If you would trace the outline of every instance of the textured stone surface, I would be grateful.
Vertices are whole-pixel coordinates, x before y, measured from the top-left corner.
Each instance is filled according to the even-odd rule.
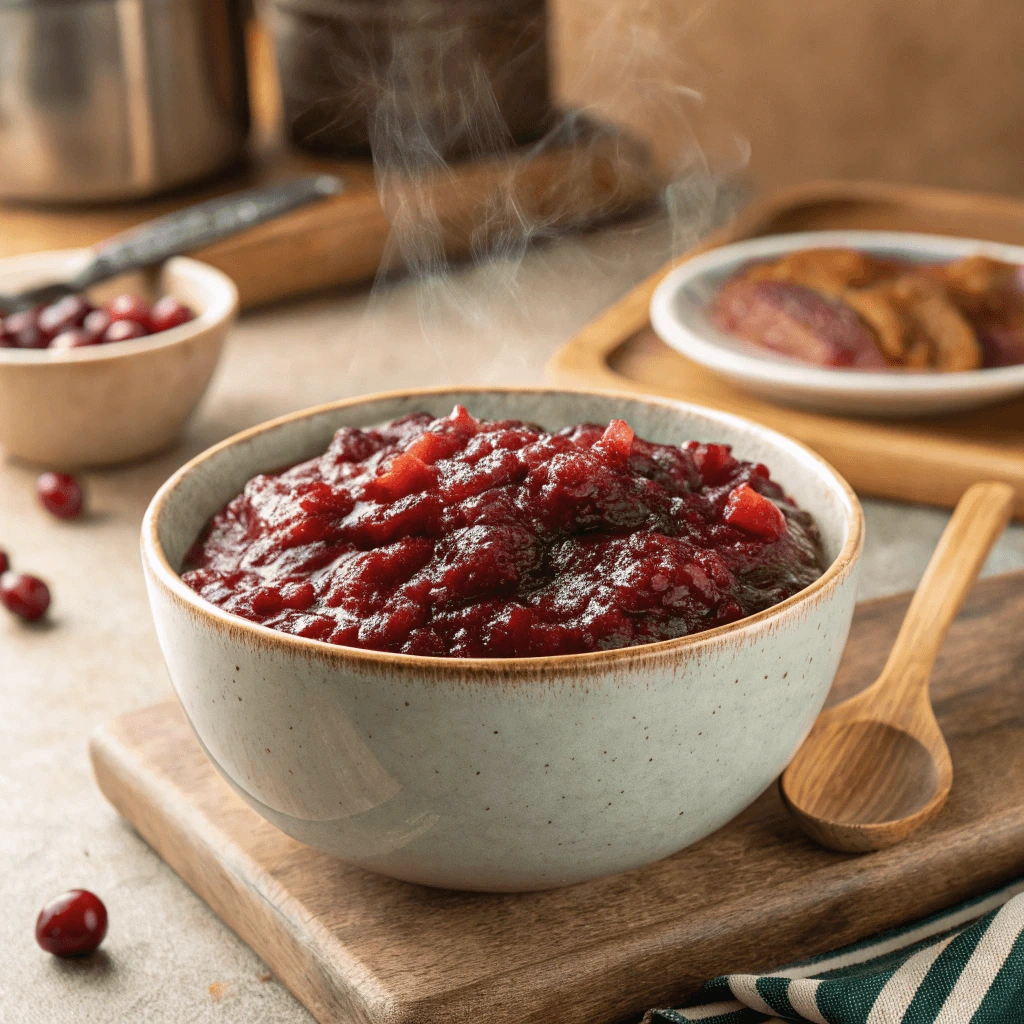
[[[443,285],[417,287],[406,282],[377,295],[355,292],[264,312],[245,319],[233,335],[221,374],[180,446],[153,462],[87,475],[90,515],[73,524],[53,520],[35,504],[33,468],[0,464],[0,547],[9,550],[18,569],[37,572],[52,583],[55,603],[48,624],[33,629],[0,617],[0,892],[5,900],[0,925],[0,1021],[37,1024],[189,1024],[199,1022],[298,1024],[312,1019],[258,961],[112,811],[92,783],[85,752],[86,736],[102,720],[166,697],[169,687],[148,614],[137,550],[138,523],[154,490],[185,459],[222,437],[279,413],[362,392],[433,383],[531,383],[541,381],[543,363],[566,336],[666,257],[665,236],[657,227],[579,240],[533,252],[512,277],[497,266],[460,274]],[[914,586],[947,517],[943,512],[868,501],[868,542],[861,594],[873,597]],[[58,962],[35,947],[32,931],[37,909],[55,893],[74,886],[94,889],[107,903],[111,923],[102,954],[83,962]],[[987,568],[1002,572],[1024,566],[1024,529],[1015,526],[1001,543]]]

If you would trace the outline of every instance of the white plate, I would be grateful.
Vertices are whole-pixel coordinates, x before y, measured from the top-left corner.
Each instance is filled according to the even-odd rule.
[[[977,253],[1024,266],[1024,247],[950,237],[882,231],[828,231],[777,235],[729,244],[692,258],[668,274],[655,291],[650,308],[652,326],[663,341],[681,354],[767,399],[809,409],[860,416],[911,416],[936,414],[996,403],[1024,393],[1024,365],[951,373],[865,372],[812,366],[763,349],[717,329],[707,317],[708,304],[722,283],[748,261],[778,256],[794,250],[816,247],[841,247],[924,262],[945,261]]]

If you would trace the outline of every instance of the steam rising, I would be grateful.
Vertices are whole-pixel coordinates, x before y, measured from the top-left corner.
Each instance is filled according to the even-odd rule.
[[[392,229],[378,291],[398,268],[414,277],[424,334],[440,348],[444,341],[430,338],[436,328],[456,317],[480,329],[491,325],[500,306],[503,326],[523,283],[524,257],[556,269],[568,246],[572,259],[588,261],[588,271],[598,278],[608,270],[599,250],[577,235],[583,228],[612,224],[617,237],[637,240],[616,248],[614,274],[621,280],[623,254],[635,261],[634,281],[688,248],[728,214],[736,196],[735,183],[748,158],[746,142],[708,115],[701,92],[693,85],[696,75],[635,5],[609,12],[587,41],[594,60],[558,90],[585,100],[573,109],[552,110],[546,131],[532,142],[514,147],[486,66],[473,37],[454,14],[433,37],[429,63],[417,33],[395,31],[390,62],[373,86],[377,104],[370,121],[370,138],[379,192]],[[467,256],[475,268],[470,286],[460,266]],[[458,88],[449,88],[452,68],[459,68]],[[562,237],[557,250],[537,244]],[[445,155],[458,152],[456,163]]]

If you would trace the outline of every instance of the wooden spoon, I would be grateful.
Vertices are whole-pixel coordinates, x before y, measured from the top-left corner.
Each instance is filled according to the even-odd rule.
[[[819,844],[843,852],[864,852],[894,845],[937,814],[946,802],[952,783],[952,762],[929,699],[929,679],[932,666],[946,633],[977,576],[992,545],[1006,527],[1015,491],[1005,483],[978,483],[962,496],[916,591],[893,648],[879,678],[858,696],[823,712],[779,782],[783,800],[806,833]]]

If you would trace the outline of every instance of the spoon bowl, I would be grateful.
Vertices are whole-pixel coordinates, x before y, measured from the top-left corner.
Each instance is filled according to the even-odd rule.
[[[791,785],[784,791],[788,805],[803,827],[820,845],[862,853],[896,844],[935,815],[943,808],[952,786],[952,764],[936,723],[936,737],[942,748],[930,748],[905,730],[876,720],[862,719],[853,721],[826,723],[812,744],[803,748],[814,762],[801,766],[798,752]],[[818,778],[822,765],[825,769],[825,778]]]
[[[866,852],[897,844],[940,812],[950,793],[953,777],[951,756],[929,700],[928,687],[931,668],[946,632],[978,574],[991,547],[1007,523],[1015,491],[1004,483],[981,483],[969,489],[958,504],[916,592],[882,674],[867,690],[850,700],[823,712],[779,782],[782,798],[804,831],[819,844],[844,852]]]

